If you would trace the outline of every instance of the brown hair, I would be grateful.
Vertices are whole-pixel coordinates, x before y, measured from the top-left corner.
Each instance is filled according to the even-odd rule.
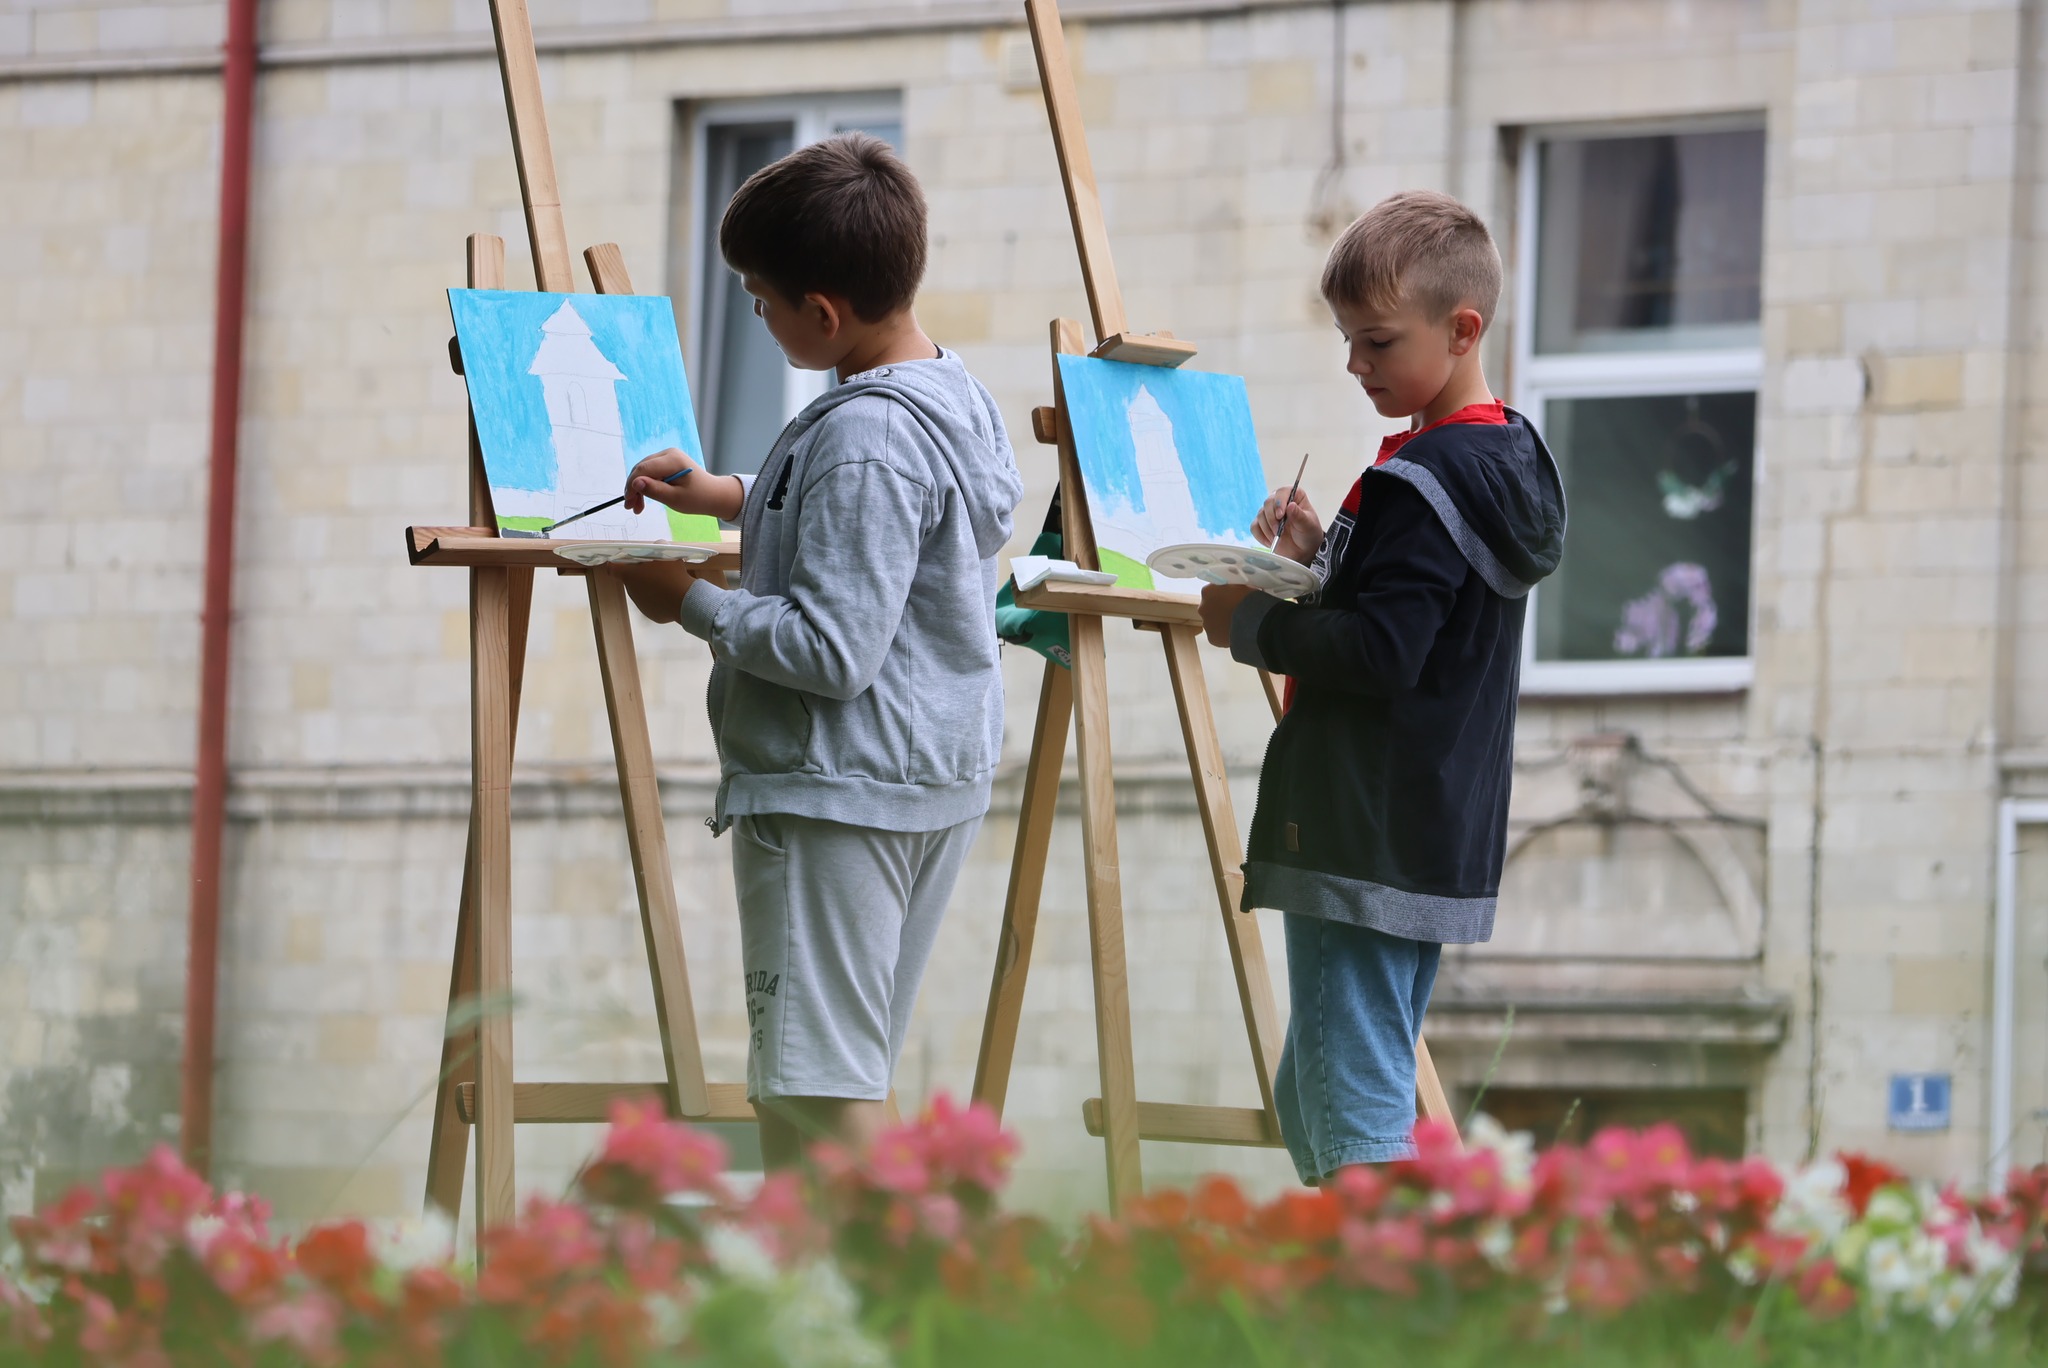
[[[1433,321],[1444,319],[1463,304],[1478,310],[1483,322],[1490,324],[1502,284],[1502,264],[1493,240],[1483,221],[1458,199],[1436,191],[1406,191],[1387,197],[1348,226],[1332,246],[1321,277],[1321,291],[1326,301],[1392,310],[1411,303],[1425,310]]]
[[[732,270],[756,276],[792,302],[812,292],[845,297],[860,320],[873,323],[911,304],[924,273],[926,261],[926,202],[915,176],[882,139],[854,131],[807,145],[757,171],[743,183],[726,208],[719,231],[720,252]]]

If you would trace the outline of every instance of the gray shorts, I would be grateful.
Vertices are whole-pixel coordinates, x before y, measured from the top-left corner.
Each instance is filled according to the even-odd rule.
[[[750,1026],[748,1097],[815,1097],[874,1100],[885,1099],[941,919],[982,818],[932,832],[899,833],[786,814],[754,814],[734,820],[733,868],[741,921],[743,971]]]

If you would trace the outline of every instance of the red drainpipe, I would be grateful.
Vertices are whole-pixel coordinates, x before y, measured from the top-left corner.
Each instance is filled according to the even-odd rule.
[[[255,81],[258,0],[229,0],[223,71],[223,111],[206,544],[198,730],[193,807],[187,979],[181,1109],[181,1147],[186,1163],[201,1175],[209,1174],[212,1156],[213,1079],[223,830],[225,821],[227,704],[230,668],[233,557],[246,265],[252,112]]]

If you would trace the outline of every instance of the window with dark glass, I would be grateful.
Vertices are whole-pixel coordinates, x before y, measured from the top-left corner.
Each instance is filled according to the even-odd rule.
[[[1532,680],[1630,688],[1651,676],[1613,672],[1633,662],[1662,662],[1657,679],[1705,681],[1704,664],[1685,675],[1681,661],[1747,666],[1762,270],[1763,131],[1753,127],[1608,136],[1562,136],[1536,140],[1524,161],[1536,227],[1524,301],[1534,314],[1521,332],[1516,396],[1542,427],[1564,480],[1571,520],[1563,562],[1533,599],[1530,660]]]
[[[721,473],[756,472],[789,418],[827,383],[827,378],[793,371],[753,310],[753,300],[721,258],[717,229],[730,198],[750,175],[801,145],[842,131],[870,131],[901,150],[902,122],[893,97],[854,99],[759,102],[703,109],[696,239],[701,297],[697,314],[694,387],[708,464]]]

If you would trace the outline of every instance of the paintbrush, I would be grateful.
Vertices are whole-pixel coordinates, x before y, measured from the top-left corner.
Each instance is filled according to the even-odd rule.
[[[624,494],[556,521],[541,529],[535,535],[545,537],[558,528],[624,502],[627,496]],[[665,478],[662,483],[674,485],[692,473],[695,467],[686,467]]]
[[[1285,529],[1288,509],[1299,493],[1300,484],[1305,471],[1309,454],[1305,453],[1287,497],[1283,504],[1282,512],[1277,522],[1273,548],[1277,552]]]

